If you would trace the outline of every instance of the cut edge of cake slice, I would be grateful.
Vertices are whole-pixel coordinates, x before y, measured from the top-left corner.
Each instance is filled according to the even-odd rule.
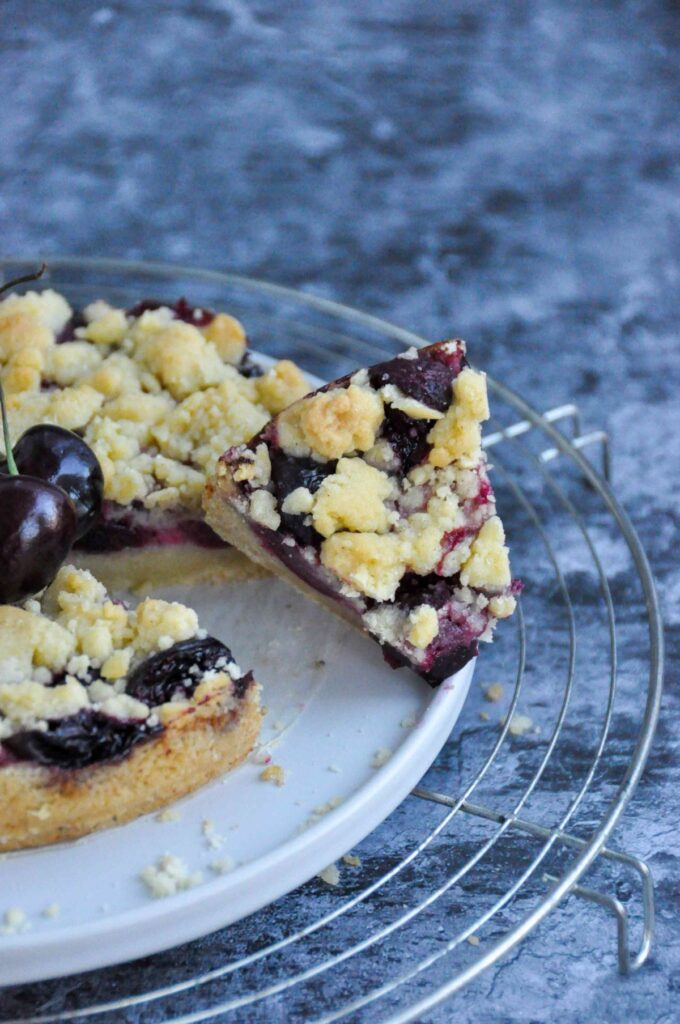
[[[458,339],[409,350],[390,360],[343,377],[302,398],[274,418],[246,444],[235,446],[222,455],[203,495],[207,521],[219,535],[259,563],[377,640],[391,666],[408,665],[434,686],[460,669],[478,652],[478,642],[491,640],[496,621],[512,614],[521,585],[512,579],[503,526],[497,513],[481,441],[481,424],[489,415],[485,375],[467,365],[465,343]]]

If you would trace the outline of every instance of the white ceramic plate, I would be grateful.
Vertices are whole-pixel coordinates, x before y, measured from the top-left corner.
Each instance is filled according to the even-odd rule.
[[[254,666],[269,705],[259,751],[240,768],[175,805],[180,820],[164,823],[152,815],[74,843],[6,855],[1,865],[3,912],[14,905],[27,912],[29,928],[24,932],[0,935],[0,984],[11,984],[77,972],[146,955],[204,935],[246,915],[296,887],[338,859],[382,821],[399,804],[437,756],[460,712],[472,677],[472,664],[434,692],[407,670],[392,671],[384,662],[377,646],[279,582],[261,578],[222,589],[176,587],[161,595],[192,602],[207,629],[231,645],[242,666]],[[151,899],[139,877],[140,871],[167,851],[182,858],[191,872],[202,871],[203,881],[194,888],[163,899]],[[284,768],[286,780],[282,788],[259,778],[265,757]],[[228,874],[216,874],[209,864],[228,857],[238,864]],[[52,902],[60,905],[58,917],[42,916]],[[383,757],[392,752],[381,768],[373,765]]]

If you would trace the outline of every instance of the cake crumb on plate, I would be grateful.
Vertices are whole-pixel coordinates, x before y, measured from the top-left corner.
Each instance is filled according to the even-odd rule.
[[[182,859],[174,855],[166,853],[159,857],[156,864],[150,864],[140,872],[139,876],[152,898],[163,898],[194,887],[201,883],[203,879],[200,871],[190,872]]]

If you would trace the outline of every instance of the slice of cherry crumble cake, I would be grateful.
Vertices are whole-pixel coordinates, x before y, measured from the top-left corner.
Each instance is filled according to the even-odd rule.
[[[408,664],[433,685],[455,672],[477,653],[479,640],[490,641],[496,621],[512,614],[520,584],[512,581],[502,522],[498,517],[481,442],[481,424],[489,416],[485,375],[467,366],[464,343],[456,339],[407,352],[391,360],[340,379],[299,400],[278,415],[247,443],[232,446],[220,459],[203,497],[208,522],[221,536],[367,632],[382,645],[387,660],[394,666]]]
[[[0,302],[0,376],[6,393],[11,435],[17,439],[34,424],[55,424],[78,433],[97,456],[104,474],[104,501],[101,519],[77,544],[73,556],[112,586],[134,586],[150,580],[155,583],[229,577],[246,571],[248,563],[207,527],[201,513],[201,495],[206,478],[225,448],[249,439],[272,417],[310,389],[297,365],[284,359],[263,372],[249,357],[245,332],[238,320],[226,314],[193,307],[182,299],[172,305],[146,301],[124,310],[99,300],[75,312],[61,294],[51,290],[10,295]]]
[[[0,604],[0,849],[15,849],[75,838],[88,832],[132,819],[186,794],[242,761],[255,743],[261,720],[259,689],[251,673],[242,673],[224,644],[204,633],[193,610],[179,603],[147,598],[134,609],[109,597],[103,585],[88,572],[64,565],[40,600],[27,600],[22,607]]]

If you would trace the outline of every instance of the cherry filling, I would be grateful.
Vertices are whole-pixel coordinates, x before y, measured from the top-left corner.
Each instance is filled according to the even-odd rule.
[[[177,643],[167,650],[159,652],[142,662],[129,677],[126,689],[127,694],[151,706],[156,706],[170,701],[174,697],[191,698],[201,678],[209,671],[224,671],[233,660],[230,650],[220,641],[212,637],[192,639]],[[234,688],[237,696],[242,697],[250,679],[246,676],[234,682]]]
[[[394,385],[404,394],[439,412],[446,412],[451,402],[451,385],[464,364],[464,358],[460,350],[449,353],[443,351],[419,353],[416,358],[398,357],[375,366],[369,371],[369,379],[373,388],[377,390],[388,384]]]
[[[272,481],[279,508],[287,496],[298,488],[305,487],[312,493],[317,491],[326,477],[335,472],[337,461],[319,463],[310,458],[290,458],[279,449],[270,450]],[[288,531],[304,546],[310,545],[319,548],[322,538],[312,526],[304,524],[305,516],[300,514],[281,513],[282,522]]]
[[[153,544],[166,546],[187,543],[191,543],[203,548],[223,548],[228,546],[204,521],[194,519],[181,521],[171,526],[158,527],[142,522],[132,513],[128,516],[107,519],[91,528],[89,532],[76,543],[75,549],[91,553],[109,553],[123,550],[127,548],[142,548]]]
[[[17,760],[32,761],[42,765],[70,769],[81,768],[101,762],[122,759],[137,743],[147,740],[162,731],[160,723],[151,726],[144,720],[124,720],[113,718],[95,710],[84,709],[76,714],[48,722],[46,730],[25,730],[3,740],[2,748]],[[234,661],[228,648],[215,638],[205,637],[181,642],[144,660],[129,677],[126,693],[150,706],[157,706],[175,697],[190,698],[207,671],[224,671]],[[233,695],[241,700],[252,682],[252,672],[233,681]],[[9,759],[0,757],[0,763]],[[63,680],[55,678],[55,684]]]
[[[85,767],[106,760],[116,760],[122,758],[139,742],[149,738],[161,730],[161,725],[149,726],[143,721],[123,721],[86,709],[74,715],[48,722],[46,731],[28,730],[17,733],[3,740],[3,745],[19,760],[33,761],[41,765],[72,769]]]
[[[57,345],[66,342],[76,340],[76,329],[81,328],[86,326],[86,321],[84,316],[81,311],[74,311],[61,330],[56,336],[55,341]]]
[[[413,420],[403,412],[390,406],[385,406],[385,414],[382,426],[382,438],[387,440],[395,454],[400,460],[402,472],[406,474],[415,466],[422,462],[430,447],[426,439],[428,434],[432,427],[432,421],[424,420]]]
[[[144,312],[151,311],[164,307],[171,309],[175,318],[199,327],[207,326],[214,318],[216,314],[212,310],[190,305],[185,297],[181,297],[176,303],[172,303],[149,299],[139,301],[126,311],[127,316],[138,318],[142,316]]]

